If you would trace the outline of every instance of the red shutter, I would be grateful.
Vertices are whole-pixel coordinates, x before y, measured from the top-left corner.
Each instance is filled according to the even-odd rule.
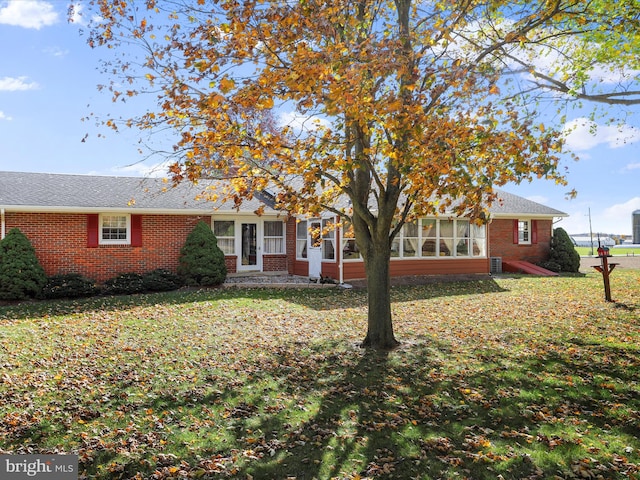
[[[531,240],[532,244],[538,244],[537,220],[531,220]]]
[[[142,215],[131,215],[131,247],[138,247],[142,246]]]
[[[513,220],[513,242],[514,244],[518,244],[519,242],[519,236],[518,227],[519,223],[517,219]]]
[[[99,243],[99,214],[87,214],[87,248],[93,248],[98,247]]]

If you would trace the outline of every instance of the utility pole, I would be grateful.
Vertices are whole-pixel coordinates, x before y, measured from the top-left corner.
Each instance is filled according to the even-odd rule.
[[[588,212],[589,220],[590,232],[591,250],[590,255],[593,256],[594,254],[594,249],[593,236],[591,218],[590,208],[589,206]]]

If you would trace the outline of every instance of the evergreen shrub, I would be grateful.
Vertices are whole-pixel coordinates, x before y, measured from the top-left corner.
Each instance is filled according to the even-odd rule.
[[[137,273],[124,273],[116,276],[105,281],[102,287],[102,292],[106,295],[133,294],[145,292],[145,289],[142,275]]]
[[[49,277],[41,292],[41,297],[45,299],[73,298],[88,297],[98,294],[100,290],[95,281],[87,278],[79,274],[72,273],[70,274],[60,274]]]
[[[17,228],[12,228],[0,242],[0,300],[22,300],[37,297],[48,279],[36,256],[35,250],[27,237]]]
[[[164,269],[158,269],[145,273],[142,278],[143,286],[146,291],[154,291],[158,292],[175,290],[183,286],[183,281],[181,277],[171,271]]]
[[[184,278],[186,284],[191,285],[212,286],[222,284],[227,276],[224,254],[217,244],[217,239],[209,225],[203,222],[199,222],[188,236],[184,245],[181,250],[178,269],[178,274]]]
[[[580,256],[575,247],[571,239],[565,230],[561,228],[555,228],[553,232],[549,257],[547,261],[540,265],[545,268],[557,272],[578,273],[580,265]]]

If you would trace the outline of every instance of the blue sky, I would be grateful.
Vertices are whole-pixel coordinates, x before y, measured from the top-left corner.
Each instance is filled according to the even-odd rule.
[[[132,130],[116,134],[96,127],[96,118],[82,121],[93,113],[98,117],[126,115],[125,108],[134,109],[135,105],[114,105],[109,95],[98,91],[97,86],[110,80],[99,72],[99,58],[107,53],[103,50],[92,50],[86,43],[86,35],[82,35],[82,20],[70,24],[67,20],[67,1],[21,0],[0,0],[0,145],[0,171],[19,171],[133,176],[146,174],[155,168],[154,161],[147,161],[139,151],[139,132]],[[589,232],[589,209],[593,232],[631,234],[631,212],[640,209],[640,106],[631,114],[622,129],[599,124],[595,135],[590,132],[590,125],[577,113],[569,120],[575,128],[568,138],[568,145],[581,158],[577,163],[567,158],[569,188],[544,181],[508,186],[505,190],[563,211],[570,215],[557,224],[572,234]],[[569,201],[564,195],[572,187],[578,191],[578,197]]]

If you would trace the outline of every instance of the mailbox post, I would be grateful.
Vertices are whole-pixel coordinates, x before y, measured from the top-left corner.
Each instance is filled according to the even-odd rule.
[[[607,258],[611,257],[608,247],[603,247],[599,245],[598,250],[598,256],[601,260],[601,265],[592,266],[603,275],[603,279],[605,294],[605,301],[612,302],[609,275],[619,263],[609,263]]]

